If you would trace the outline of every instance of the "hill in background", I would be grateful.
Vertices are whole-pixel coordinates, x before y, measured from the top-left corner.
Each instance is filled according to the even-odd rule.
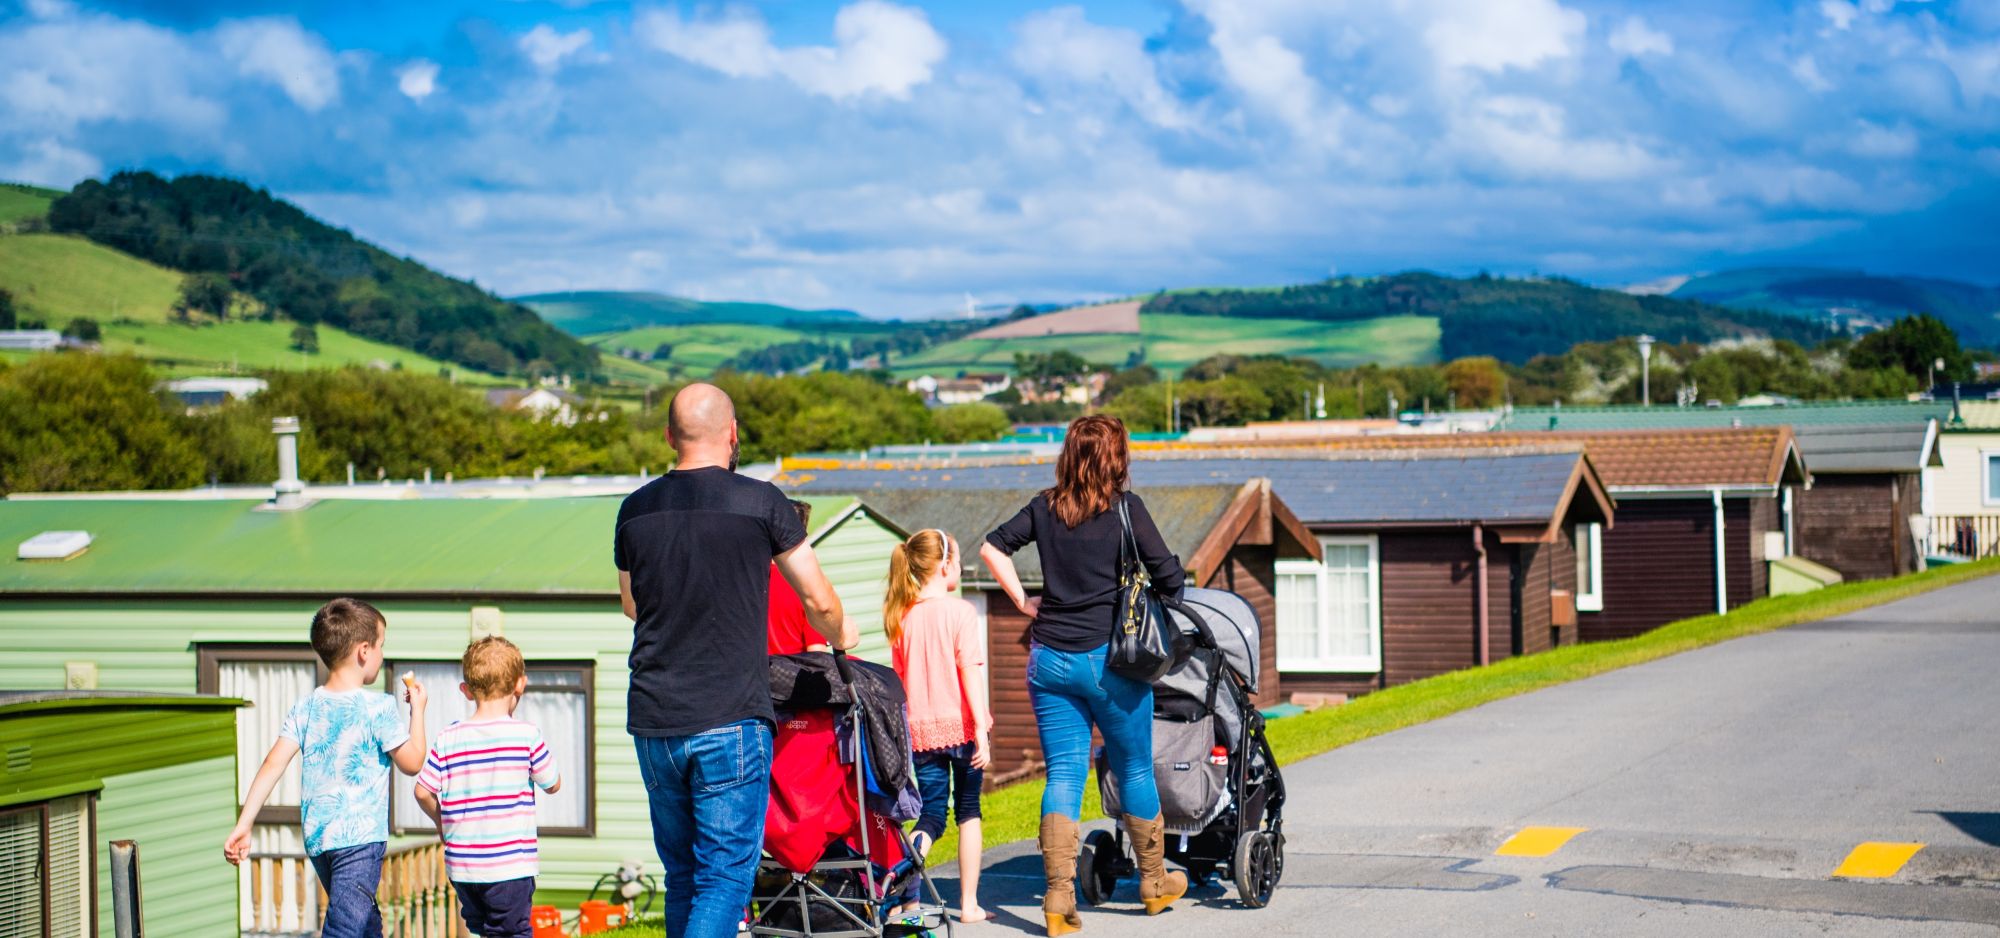
[[[1425,317],[1438,322],[1438,355],[1445,360],[1484,355],[1519,363],[1538,355],[1560,353],[1581,342],[1594,342],[1647,333],[1667,342],[1707,342],[1728,337],[1765,336],[1812,344],[1832,334],[1824,325],[1798,318],[1668,296],[1640,295],[1594,287],[1564,278],[1448,277],[1421,271],[1368,278],[1349,277],[1275,289],[1215,289],[1161,293],[1146,301],[1142,313],[1229,317],[1248,320],[1305,320],[1323,323],[1358,323],[1388,317]]]
[[[60,191],[19,184],[0,183],[0,227],[24,221],[44,218],[51,203],[64,193]]]
[[[442,275],[412,260],[398,258],[273,196],[234,179],[188,174],[169,180],[148,172],[122,172],[105,181],[88,180],[47,206],[47,225],[54,232],[74,235],[177,272],[222,274],[235,290],[251,298],[265,321],[282,318],[305,324],[325,324],[370,341],[416,351],[421,359],[450,361],[495,374],[522,372],[589,374],[599,370],[595,350],[539,319],[533,311],[490,294],[471,283]],[[115,311],[99,308],[73,314],[109,318]]]
[[[1743,309],[1757,309],[1821,322],[1863,319],[1885,322],[1914,313],[1929,313],[1941,319],[1971,345],[2000,346],[2000,288],[1932,278],[1874,275],[1858,270],[1774,267],[1733,270],[1692,277],[1672,291],[1672,296]]]
[[[837,309],[807,310],[772,304],[745,302],[709,302],[651,292],[597,291],[572,291],[519,296],[513,300],[537,312],[543,319],[577,337],[659,326],[682,326],[715,323],[742,323],[776,327],[794,323],[855,322],[865,320],[858,312]]]

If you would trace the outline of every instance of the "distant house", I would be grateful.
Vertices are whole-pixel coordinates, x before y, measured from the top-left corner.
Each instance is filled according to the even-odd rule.
[[[522,389],[513,388],[488,390],[485,395],[488,404],[499,409],[526,413],[538,420],[562,426],[574,426],[583,416],[584,400],[568,390],[547,386]]]
[[[43,351],[52,350],[63,346],[64,338],[58,330],[0,330],[0,350],[25,351]]]
[[[619,498],[325,500],[296,512],[259,511],[259,500],[0,500],[0,547],[8,551],[40,532],[89,531],[90,547],[67,561],[0,562],[0,688],[56,691],[84,672],[104,691],[218,694],[251,702],[210,758],[223,774],[216,790],[159,785],[147,791],[149,810],[176,809],[148,860],[146,882],[190,915],[210,915],[228,926],[151,929],[162,935],[233,935],[238,913],[284,917],[268,880],[239,879],[215,854],[238,802],[290,703],[316,684],[319,668],[306,641],[311,613],[326,599],[347,594],[375,602],[389,619],[383,690],[394,691],[392,675],[414,671],[432,687],[430,728],[462,715],[457,662],[470,638],[496,632],[518,643],[528,661],[529,690],[521,713],[540,724],[564,769],[565,786],[540,802],[542,899],[573,907],[600,877],[628,858],[644,858],[654,874],[645,792],[624,724],[632,625],[620,610],[610,547]],[[864,633],[861,657],[889,661],[879,619],[888,550],[905,536],[852,497],[814,498],[810,540],[844,605]],[[278,788],[255,833],[258,876],[300,875],[296,770]],[[402,778],[392,807],[392,850],[434,841]],[[118,737],[152,766],[142,733]],[[0,793],[10,791],[16,776],[3,774]],[[0,721],[0,733],[12,744],[13,727]]]
[[[1320,559],[1283,560],[1274,566],[1271,593],[1275,662],[1287,695],[1351,695],[1575,641],[1575,538],[1580,525],[1611,525],[1612,502],[1590,462],[1573,442],[1507,450],[1248,456],[1146,453],[1132,463],[1136,491],[1251,483],[1268,478],[1274,504],[1282,503],[1318,541]],[[854,492],[894,517],[897,498],[921,504],[977,490],[1006,490],[1017,499],[1054,481],[1051,460],[1033,459],[903,467],[876,465],[781,473],[774,481],[802,492]],[[960,525],[968,530],[1003,518]]]
[[[979,373],[967,374],[962,377],[980,382],[982,396],[990,396],[1007,390],[1013,386],[1013,379],[1011,374],[1003,372],[996,373]]]
[[[1926,514],[1929,522],[1917,535],[1928,553],[1978,558],[2000,551],[2000,401],[1967,400],[1941,426],[1937,442],[1941,465],[1925,469]]]
[[[1625,430],[1516,433],[1333,435],[1315,441],[1295,436],[1287,446],[1235,447],[1168,443],[1147,449],[1223,455],[1342,453],[1506,450],[1563,443],[1584,450],[1618,504],[1619,529],[1612,532],[1588,524],[1573,532],[1577,541],[1576,602],[1580,637],[1585,641],[1633,635],[1677,619],[1733,607],[1767,594],[1766,565],[1765,532],[1782,532],[1782,543],[1792,544],[1800,527],[1793,506],[1806,484],[1805,468],[1789,427],[1701,430]],[[1825,525],[1819,529],[1830,546],[1838,532]]]
[[[1267,481],[1139,488],[1167,543],[1189,569],[1189,584],[1229,589],[1243,594],[1260,611],[1263,655],[1260,691],[1264,704],[1282,699],[1277,656],[1276,572],[1288,564],[1318,564],[1321,554],[1317,540],[1272,493]],[[1039,770],[1043,762],[1026,687],[1027,619],[1015,609],[977,557],[977,544],[1034,497],[1034,489],[935,488],[919,485],[869,489],[860,499],[868,507],[902,530],[942,529],[955,536],[965,554],[962,593],[980,612],[990,661],[989,682],[995,719],[993,764],[988,777],[996,785]],[[1043,582],[1037,554],[1027,549],[1015,557],[1024,588],[1037,593]]]
[[[220,376],[178,379],[166,382],[164,386],[190,411],[219,406],[233,400],[245,400],[268,389],[268,382],[261,378]]]
[[[1748,407],[1596,407],[1516,408],[1497,429],[1517,431],[1752,427],[1789,425],[1795,429],[1799,452],[1815,478],[1812,486],[1795,494],[1794,516],[1800,521],[1793,543],[1798,555],[1830,567],[1849,578],[1880,577],[1918,568],[1914,517],[1920,518],[1934,499],[1925,489],[1926,467],[1936,467],[1942,458],[1935,446],[1937,424],[1951,414],[1949,400],[1820,402]]]
[[[1015,382],[1024,403],[1067,403],[1085,407],[1100,398],[1110,376],[1105,372],[1094,372],[1083,376],[1079,380],[1067,382],[1059,387],[1050,387],[1031,379],[1022,379]]]

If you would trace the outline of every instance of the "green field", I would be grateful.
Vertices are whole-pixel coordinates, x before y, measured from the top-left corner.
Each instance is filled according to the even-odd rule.
[[[62,195],[61,191],[10,183],[0,183],[0,225],[45,216],[52,201]]]
[[[1396,316],[1353,322],[1328,322],[1288,319],[1253,319],[1142,313],[1140,334],[1089,334],[989,340],[960,339],[896,361],[893,368],[899,375],[967,371],[1003,371],[1011,368],[1015,352],[1050,352],[1067,349],[1093,362],[1120,366],[1143,343],[1147,361],[1165,374],[1175,374],[1213,354],[1275,354],[1308,358],[1339,367],[1373,362],[1390,366],[1438,361],[1440,331],[1438,321],[1432,317]]]
[[[165,322],[178,295],[182,274],[75,236],[51,234],[0,235],[0,288],[10,291],[23,318],[41,319],[58,329],[75,317],[90,317],[102,323],[117,319]]]
[[[335,368],[347,365],[369,365],[379,362],[421,374],[435,375],[448,368],[475,382],[495,379],[402,348],[361,338],[323,323],[317,327],[320,352],[306,355],[292,350],[290,336],[295,324],[288,322],[233,321],[224,323],[189,325],[166,323],[107,323],[102,326],[104,351],[129,354],[156,361],[170,374],[211,373],[230,370]]]
[[[689,375],[707,375],[733,356],[782,343],[811,340],[845,343],[867,334],[844,329],[821,334],[808,326],[794,327],[744,323],[706,323],[680,326],[652,326],[585,337],[585,341],[605,351],[605,371],[622,376],[633,368],[644,369],[665,377],[669,364],[681,366]],[[650,354],[665,342],[674,346],[671,362],[614,362],[617,350],[625,347]],[[882,333],[892,331],[893,327],[885,324]]]
[[[658,325],[691,325],[705,323],[734,323],[777,324],[828,320],[861,321],[861,315],[848,310],[807,310],[765,303],[747,302],[711,302],[648,292],[620,291],[580,291],[529,295],[514,298],[552,324],[578,336],[591,336]]]

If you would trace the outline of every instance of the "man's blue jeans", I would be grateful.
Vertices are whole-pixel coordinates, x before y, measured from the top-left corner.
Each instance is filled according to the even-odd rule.
[[[665,932],[669,938],[730,938],[736,934],[750,899],[761,851],[770,780],[772,737],[770,725],[754,718],[687,737],[635,737],[641,773],[648,792],[654,839],[663,865]]]
[[[1160,805],[1152,764],[1152,687],[1107,670],[1105,647],[1086,652],[1067,652],[1036,644],[1029,649],[1028,686],[1048,772],[1041,807],[1042,814],[1064,814],[1079,820],[1090,763],[1091,728],[1094,723],[1104,738],[1108,760],[1119,779],[1124,812],[1146,820],[1159,815]]]
[[[383,938],[383,922],[375,900],[386,850],[386,843],[372,843],[330,850],[309,859],[326,893],[326,908],[321,932],[322,938]]]

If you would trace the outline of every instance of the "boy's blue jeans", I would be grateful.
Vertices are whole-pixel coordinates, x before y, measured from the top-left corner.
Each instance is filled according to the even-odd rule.
[[[1153,772],[1151,739],[1153,699],[1152,687],[1106,669],[1106,647],[1086,652],[1067,652],[1036,644],[1031,647],[1028,662],[1028,686],[1047,768],[1047,780],[1040,809],[1043,814],[1064,814],[1079,820],[1090,763],[1091,728],[1094,723],[1103,736],[1109,762],[1118,776],[1124,812],[1146,820],[1160,815],[1160,804]]]
[[[384,926],[375,900],[386,848],[386,843],[372,843],[330,850],[309,859],[326,893],[326,907],[320,938],[382,938]]]
[[[679,938],[733,938],[750,900],[761,852],[770,781],[772,733],[769,725],[755,718],[685,737],[635,737],[641,773],[648,791],[654,839],[663,864],[665,934]]]

